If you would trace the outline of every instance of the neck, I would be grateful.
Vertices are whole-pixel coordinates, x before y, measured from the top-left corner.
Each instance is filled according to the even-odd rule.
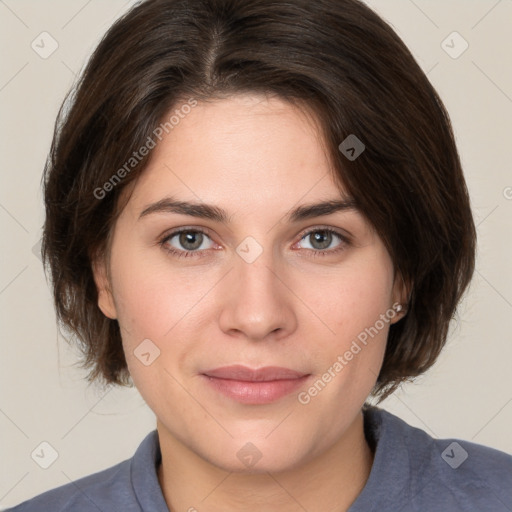
[[[322,510],[326,512],[346,512],[365,486],[372,467],[374,455],[365,439],[363,415],[361,411],[340,439],[318,456],[286,471],[251,474],[225,471],[201,458],[176,439],[158,422],[158,430],[163,463],[158,467],[158,478],[170,512],[204,510],[211,512],[229,512],[233,511],[254,512],[264,510],[268,512],[289,512],[299,510]]]

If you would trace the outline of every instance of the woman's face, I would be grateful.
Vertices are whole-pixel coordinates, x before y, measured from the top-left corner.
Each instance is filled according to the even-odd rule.
[[[157,416],[160,437],[171,439],[203,459],[227,470],[276,471],[290,468],[315,457],[339,441],[354,423],[376,380],[383,360],[389,326],[399,318],[391,307],[400,301],[391,259],[380,238],[333,181],[330,166],[315,125],[300,111],[280,99],[262,96],[242,95],[209,103],[198,103],[154,148],[151,163],[134,186],[133,193],[114,226],[110,256],[111,294],[100,263],[95,272],[101,310],[120,324],[128,367],[136,387]],[[218,370],[235,364],[254,369],[281,367],[258,374],[234,369]],[[310,206],[327,202],[346,202],[338,209],[314,209]]]

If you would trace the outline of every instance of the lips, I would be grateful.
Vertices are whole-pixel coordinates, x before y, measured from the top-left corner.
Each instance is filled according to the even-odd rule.
[[[235,401],[246,404],[267,404],[278,400],[297,390],[311,376],[309,374],[282,367],[268,367],[253,369],[240,365],[235,365],[209,370],[203,373],[209,387]]]
[[[306,374],[288,368],[272,366],[257,369],[253,369],[240,365],[234,365],[214,369],[204,372],[205,375],[212,377],[230,380],[234,380],[252,382],[260,382],[280,380],[298,379],[306,375]]]

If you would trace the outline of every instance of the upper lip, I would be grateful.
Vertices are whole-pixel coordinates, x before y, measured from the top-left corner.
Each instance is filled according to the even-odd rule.
[[[217,378],[232,380],[248,381],[250,382],[298,379],[308,374],[283,367],[271,366],[254,369],[241,365],[231,365],[217,368],[204,372],[204,375]]]

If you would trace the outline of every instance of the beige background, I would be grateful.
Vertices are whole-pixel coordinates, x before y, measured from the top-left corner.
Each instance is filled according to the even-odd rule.
[[[39,493],[112,465],[131,456],[146,433],[155,427],[155,418],[134,389],[101,390],[85,385],[83,373],[73,366],[76,357],[66,343],[58,338],[50,295],[40,261],[33,251],[39,240],[43,214],[40,180],[58,106],[97,42],[115,18],[132,3],[125,0],[54,0],[50,1],[0,0],[1,59],[0,106],[2,110],[0,216],[2,243],[0,276],[1,354],[0,385],[0,429],[1,449],[0,510]],[[512,337],[512,242],[512,140],[512,41],[511,37],[512,0],[392,0],[382,1],[372,0],[367,2],[391,23],[410,48],[444,100],[452,118],[472,198],[479,236],[479,250],[476,275],[442,357],[432,370],[388,399],[382,406],[436,437],[458,437],[512,453]],[[41,469],[30,456],[43,440],[49,443],[59,456],[48,469]],[[57,50],[44,60],[30,46],[44,30],[58,42]],[[448,55],[440,44],[456,30],[470,46],[456,59]],[[444,45],[452,54],[464,49],[464,40],[452,35]]]

